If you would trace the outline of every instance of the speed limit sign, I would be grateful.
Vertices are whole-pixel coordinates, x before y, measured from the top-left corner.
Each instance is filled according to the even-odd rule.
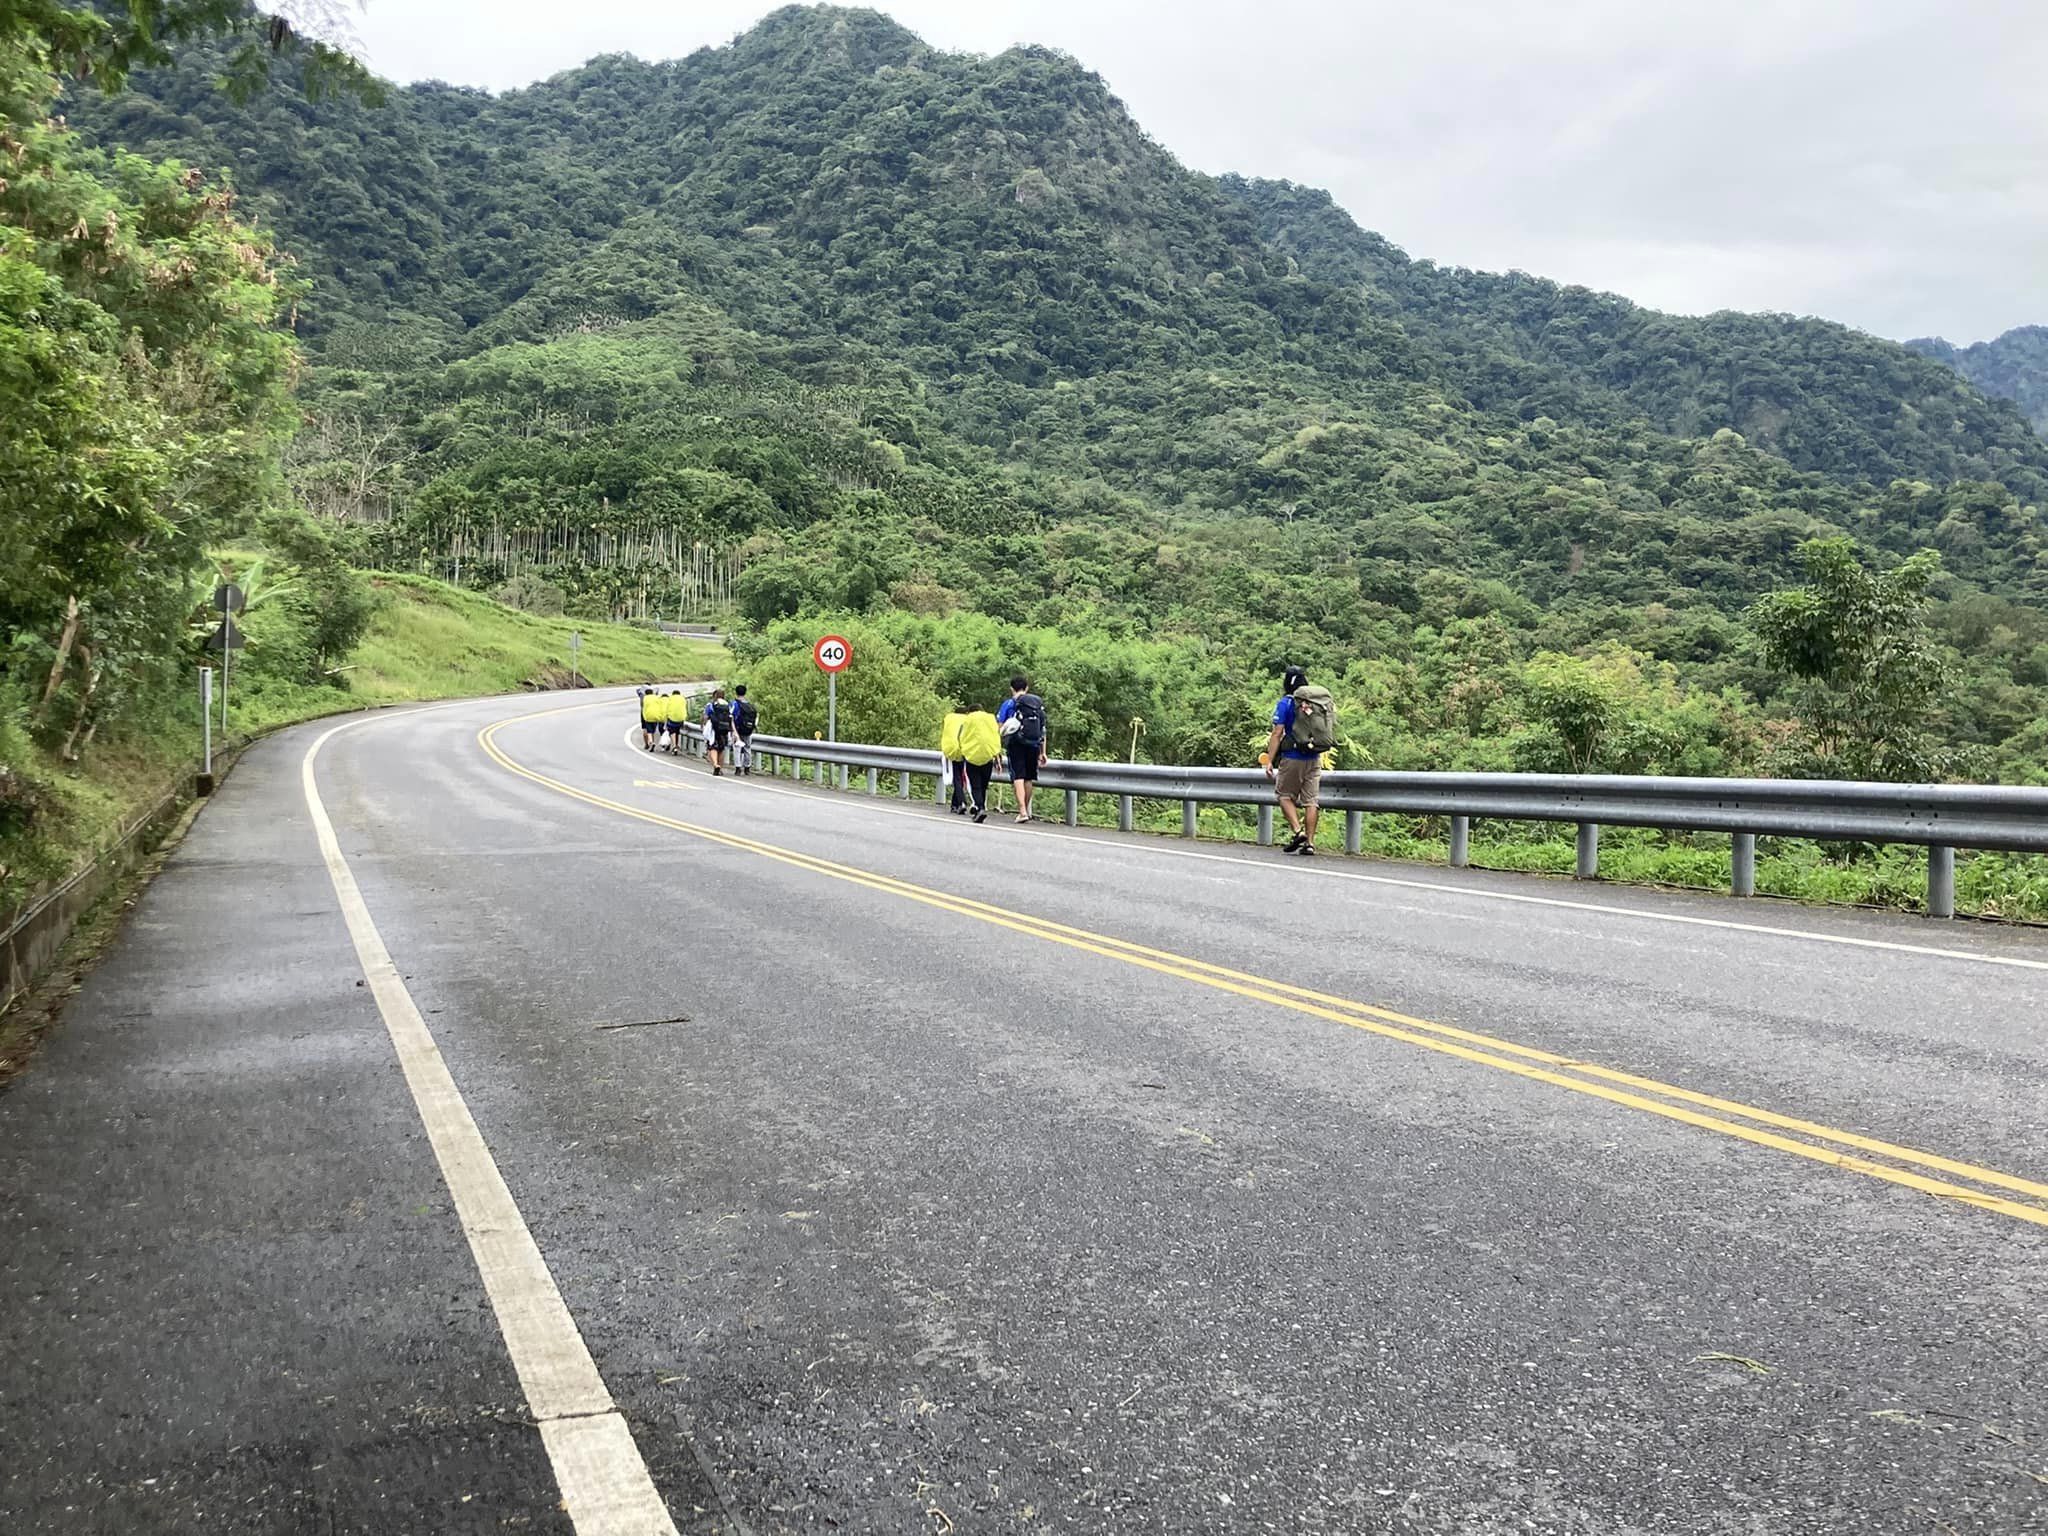
[[[829,674],[835,674],[846,669],[850,665],[852,654],[850,643],[840,635],[826,635],[816,642],[814,648],[814,660],[819,669]]]

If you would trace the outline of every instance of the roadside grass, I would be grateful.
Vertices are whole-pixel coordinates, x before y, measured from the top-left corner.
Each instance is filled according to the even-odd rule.
[[[415,575],[371,573],[381,600],[366,637],[329,686],[271,677],[239,655],[230,683],[228,739],[214,720],[216,753],[283,726],[368,707],[571,686],[569,636],[581,633],[575,677],[594,686],[705,678],[731,665],[729,654],[717,643],[673,638],[639,626],[529,615],[468,591]],[[142,700],[117,731],[99,736],[76,764],[65,764],[13,726],[0,742],[0,760],[33,787],[37,801],[34,817],[0,838],[0,926],[35,892],[97,856],[138,811],[196,773],[203,752],[196,674],[189,670],[167,686],[166,697]]]
[[[596,686],[709,677],[732,663],[722,644],[672,637],[638,626],[541,617],[505,607],[485,597],[418,576],[393,574],[374,577],[384,601],[345,678],[353,707],[515,691],[528,685],[569,686],[570,634],[581,633],[582,647],[575,654],[576,675]]]

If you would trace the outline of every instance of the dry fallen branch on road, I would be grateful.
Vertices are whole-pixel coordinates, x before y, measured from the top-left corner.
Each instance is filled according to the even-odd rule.
[[[1709,1352],[1695,1356],[1692,1363],[1728,1363],[1737,1364],[1757,1374],[1771,1374],[1774,1368],[1751,1357],[1723,1352]]]

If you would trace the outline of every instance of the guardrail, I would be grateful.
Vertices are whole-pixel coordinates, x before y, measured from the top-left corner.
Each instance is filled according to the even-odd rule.
[[[1577,831],[1576,876],[1596,879],[1600,826],[1616,825],[1730,833],[1733,843],[1731,891],[1738,896],[1755,895],[1756,838],[1760,835],[1927,846],[1929,852],[1927,910],[1938,918],[1954,916],[1954,851],[1961,848],[2048,854],[2048,788],[1633,776],[1364,771],[1324,773],[1319,796],[1323,810],[1343,812],[1345,850],[1359,852],[1365,813],[1397,813],[1448,819],[1450,863],[1466,866],[1473,817],[1575,824]],[[1179,800],[1184,836],[1196,836],[1198,808],[1205,803],[1256,806],[1258,842],[1272,843],[1275,793],[1261,770],[1055,760],[1040,773],[1039,790],[1064,793],[1064,823],[1076,826],[1083,793],[1116,797],[1121,830],[1133,830],[1135,799]],[[938,751],[756,735],[753,749],[771,773],[833,770],[842,789],[853,770],[865,770],[869,794],[878,794],[881,773],[897,774],[901,798],[911,798],[913,777],[940,779],[943,764]]]

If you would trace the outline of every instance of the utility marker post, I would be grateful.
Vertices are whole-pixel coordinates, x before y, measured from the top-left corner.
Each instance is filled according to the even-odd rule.
[[[212,719],[213,668],[203,665],[199,670],[199,693],[202,717],[203,751],[203,764],[196,792],[201,795],[210,794],[213,788]]]
[[[581,631],[572,631],[569,641],[569,648],[571,664],[571,688],[580,686],[578,666],[578,656],[582,643]]]

